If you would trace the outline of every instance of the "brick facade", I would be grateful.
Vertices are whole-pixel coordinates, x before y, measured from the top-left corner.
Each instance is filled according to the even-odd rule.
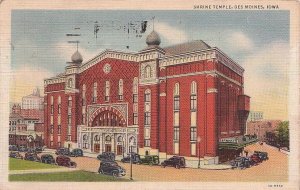
[[[196,137],[201,137],[200,148],[200,157],[208,156],[213,157],[218,156],[218,143],[221,138],[226,138],[244,135],[246,121],[250,106],[249,97],[244,95],[243,82],[243,74],[244,70],[218,49],[210,47],[202,41],[196,41],[207,48],[201,49],[195,49],[192,53],[180,51],[180,45],[169,48],[161,48],[157,45],[150,45],[145,49],[137,53],[127,53],[108,50],[86,63],[74,63],[67,66],[65,72],[53,78],[45,80],[45,144],[49,147],[58,148],[58,136],[60,140],[60,147],[69,143],[92,152],[100,152],[109,150],[115,152],[122,148],[123,153],[129,151],[130,146],[135,147],[140,154],[157,154],[164,153],[168,155],[176,154],[189,157],[198,157],[199,144]],[[61,133],[57,134],[58,122],[57,104],[59,95],[61,99]],[[68,122],[68,98],[72,96],[71,125]],[[138,89],[136,95],[138,99],[134,101],[134,80],[138,78]],[[67,141],[67,125],[71,126],[71,141]],[[119,94],[120,79],[122,80],[123,90],[121,101]],[[179,47],[179,54],[170,55],[170,49],[174,50]],[[106,99],[106,86],[109,80],[109,100]],[[192,92],[191,87],[192,83],[196,85],[196,91]],[[94,88],[97,92],[96,100],[93,102]],[[138,117],[138,123],[134,123],[134,112]],[[176,84],[180,90],[174,94]],[[130,138],[136,139],[131,146]],[[97,142],[98,134],[102,143]],[[180,103],[175,106],[175,101]],[[146,94],[150,94],[150,100]],[[53,115],[53,123],[50,122]],[[51,130],[53,124],[53,135]]]

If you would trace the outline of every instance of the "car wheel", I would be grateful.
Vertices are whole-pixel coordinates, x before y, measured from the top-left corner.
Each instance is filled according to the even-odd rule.
[[[177,169],[180,169],[180,166],[179,165],[175,165],[176,170]]]
[[[150,162],[149,165],[152,166],[153,164],[153,162]]]
[[[112,171],[112,176],[115,177],[113,178],[118,177],[118,172],[116,171]]]

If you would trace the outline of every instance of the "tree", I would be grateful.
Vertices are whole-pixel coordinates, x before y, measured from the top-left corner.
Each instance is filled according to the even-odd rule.
[[[276,140],[277,142],[280,146],[289,147],[289,123],[288,121],[284,121],[280,123],[275,131],[276,136]]]

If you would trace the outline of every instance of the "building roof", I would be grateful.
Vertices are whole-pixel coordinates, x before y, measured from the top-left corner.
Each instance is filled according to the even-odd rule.
[[[25,119],[34,119],[42,121],[44,121],[44,114],[43,110],[31,109],[22,109],[20,115]]]
[[[194,40],[194,41],[178,44],[162,48],[165,50],[165,54],[166,56],[190,52],[200,50],[210,49],[211,47],[203,41],[201,40]]]

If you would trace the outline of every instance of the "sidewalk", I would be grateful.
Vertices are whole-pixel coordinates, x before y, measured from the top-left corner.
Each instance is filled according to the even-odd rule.
[[[27,170],[13,170],[9,171],[9,174],[23,174],[38,173],[48,173],[63,172],[67,172],[79,170],[78,168],[56,168],[54,169],[43,169]]]
[[[200,169],[207,170],[225,170],[232,169],[232,166],[231,165],[217,164],[211,164],[209,165],[201,165]]]

